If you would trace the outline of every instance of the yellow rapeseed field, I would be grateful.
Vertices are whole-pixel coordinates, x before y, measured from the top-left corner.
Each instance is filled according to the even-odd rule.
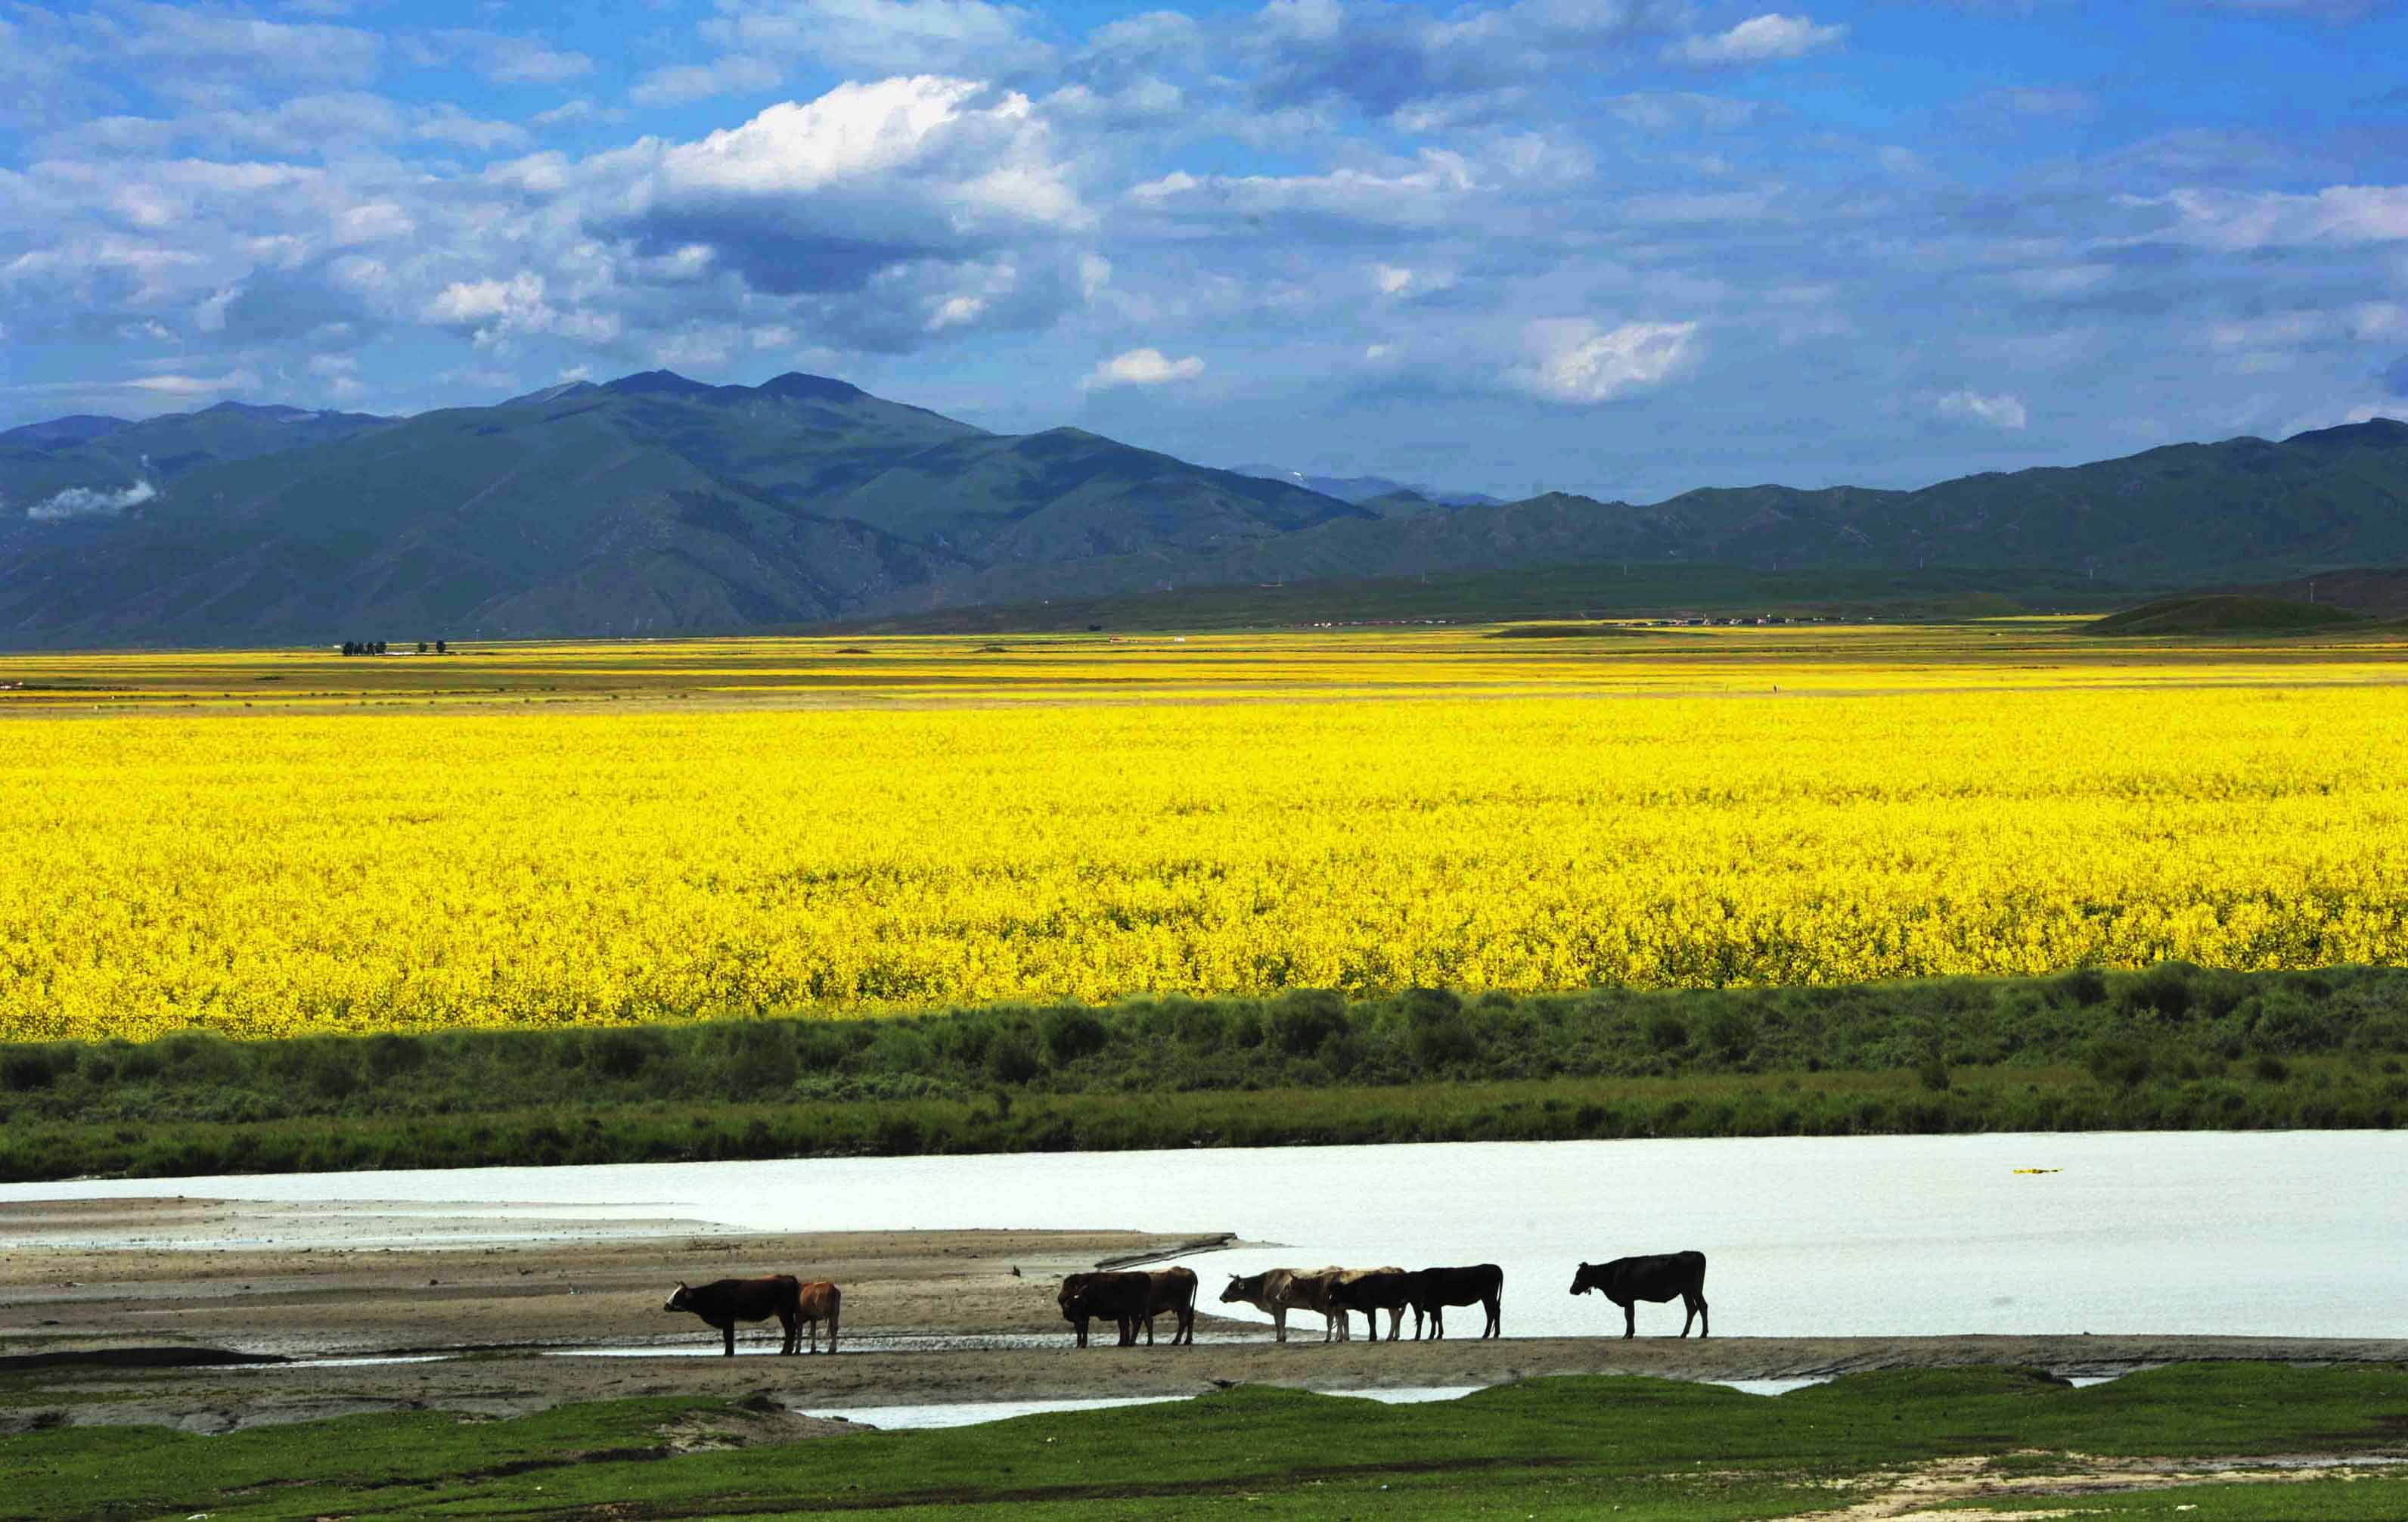
[[[1009,682],[979,677],[967,701],[798,706],[611,692],[546,708],[517,694],[399,710],[291,698],[255,710],[217,696],[217,670],[186,684],[194,707],[0,718],[0,1039],[145,1037],[194,1024],[238,1035],[651,1019],[761,1010],[844,1012],[977,1001],[1441,984],[1469,990],[1836,981],[2183,959],[2247,969],[2408,956],[2408,697],[2393,651],[2348,666],[2192,672],[2152,657],[2037,678],[2008,661],[1943,668],[1853,650],[1844,670],[1766,655],[1685,670],[1649,652],[1545,649],[1522,655],[1456,639],[1411,678],[1408,647],[1316,696],[1306,645],[1278,644],[1278,689],[1254,701],[1205,701],[1246,687],[1246,661],[1205,658],[1191,690],[1169,672],[1131,700],[1017,702]],[[914,652],[931,668],[982,653],[962,645]]]

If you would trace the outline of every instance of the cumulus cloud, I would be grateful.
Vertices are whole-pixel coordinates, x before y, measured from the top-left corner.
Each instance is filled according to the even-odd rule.
[[[111,516],[154,497],[158,494],[146,477],[127,487],[115,491],[100,488],[69,488],[25,509],[26,518],[38,522],[51,522],[79,517]]]
[[[1526,362],[1509,371],[1507,379],[1519,389],[1553,401],[1574,404],[1600,404],[1631,392],[1662,384],[1695,366],[1702,354],[1696,322],[1626,323],[1609,330],[1591,319],[1570,318],[1536,321],[1525,328]]]
[[[2028,422],[2028,411],[2024,402],[2012,395],[1985,395],[1968,389],[1945,395],[1938,399],[1936,408],[1940,415],[1956,420],[1980,424],[2010,431],[2024,430]]]
[[[976,260],[1004,244],[1051,237],[1082,228],[1092,221],[1043,117],[1025,96],[964,79],[924,76],[842,85],[810,103],[783,102],[698,141],[675,145],[652,143],[588,163],[595,216],[635,234],[648,255],[692,245],[710,248],[754,290],[781,294],[858,290],[908,278],[910,266]]]
[[[1668,56],[1691,64],[1704,65],[1738,65],[1796,58],[1840,42],[1848,30],[1842,25],[1819,25],[1805,17],[1769,12],[1740,22],[1723,33],[1686,38],[1669,51]]]
[[[1171,361],[1155,349],[1148,347],[1129,351],[1098,364],[1080,383],[1081,391],[1093,391],[1123,386],[1152,387],[1190,380],[1202,374],[1207,366],[1201,357],[1191,355]]]

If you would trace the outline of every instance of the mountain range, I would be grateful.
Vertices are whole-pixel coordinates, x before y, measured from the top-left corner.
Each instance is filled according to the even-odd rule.
[[[1316,479],[1268,467],[1213,470],[1073,428],[1002,436],[832,380],[792,373],[755,386],[714,386],[658,371],[551,388],[496,405],[397,418],[232,404],[140,422],[79,415],[0,432],[0,645],[14,647],[676,634],[1174,587],[1607,563],[1834,571],[1887,567],[2042,568],[2134,579],[2231,580],[2408,562],[2408,424],[2381,420],[2293,437],[2172,446],[2091,465],[1968,477],[1916,490],[1707,488],[1645,507],[1555,493],[1507,504],[1434,494],[1383,477]]]

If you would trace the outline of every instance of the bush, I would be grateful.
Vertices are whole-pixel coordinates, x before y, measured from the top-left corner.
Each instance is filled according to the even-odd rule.
[[[49,1088],[59,1074],[59,1066],[50,1051],[39,1047],[15,1047],[0,1055],[0,1087],[20,1092]]]
[[[2193,1001],[2191,980],[2199,970],[2183,963],[2162,963],[2152,968],[2128,988],[2127,998],[2135,1011],[2147,1011],[2167,1021],[2178,1021],[2189,1013]]]
[[[2093,1077],[2102,1084],[2127,1088],[2136,1087],[2149,1077],[2154,1066],[2154,1055],[2145,1044],[2127,1037],[2105,1037],[2093,1041],[2086,1055],[2085,1065]]]
[[[380,1082],[418,1070],[424,1065],[426,1058],[424,1048],[417,1039],[385,1032],[371,1038],[366,1045],[366,1067],[371,1076]]]
[[[1287,991],[1271,1004],[1268,1013],[1269,1035],[1277,1047],[1294,1056],[1310,1056],[1317,1054],[1325,1042],[1347,1030],[1347,1020],[1343,997],[1330,990],[1303,989]]]
[[[1658,1012],[1648,1021],[1645,1033],[1649,1047],[1659,1053],[1671,1053],[1686,1047],[1689,1038],[1687,1027],[1678,1016],[1668,1012]]]
[[[2283,1058],[2272,1053],[2262,1053],[2257,1057],[2253,1067],[2254,1073],[2259,1080],[2271,1083],[2284,1083],[2290,1077],[2290,1069]]]
[[[2057,980],[2053,991],[2059,1002],[2081,1007],[2094,1006],[2104,1001],[2109,994],[2106,977],[2098,968],[2085,967],[2073,969]]]
[[[1104,1023],[1092,1012],[1082,1009],[1056,1009],[1044,1017],[1041,1028],[1042,1042],[1054,1066],[1065,1066],[1103,1050],[1110,1041],[1110,1033]]]
[[[637,1028],[616,1027],[590,1033],[585,1044],[586,1065],[613,1079],[629,1080],[638,1076],[666,1044],[656,1031]]]
[[[1023,1085],[1037,1076],[1040,1069],[1036,1054],[1028,1042],[1018,1034],[1006,1035],[995,1041],[989,1052],[987,1065],[988,1072],[998,1084]]]

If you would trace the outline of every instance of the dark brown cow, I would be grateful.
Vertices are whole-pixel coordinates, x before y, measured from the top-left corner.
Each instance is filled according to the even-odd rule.
[[[1486,1313],[1482,1338],[1501,1337],[1501,1267],[1493,1263],[1467,1267],[1429,1268],[1410,1275],[1410,1300],[1416,1316],[1416,1339],[1421,1338],[1424,1314],[1428,1316],[1431,1338],[1443,1339],[1442,1312],[1447,1306],[1481,1304]]]
[[[1148,1319],[1152,1309],[1154,1290],[1153,1275],[1141,1272],[1088,1272],[1067,1275],[1056,1297],[1064,1318],[1071,1323],[1076,1332],[1076,1346],[1087,1347],[1091,1320],[1105,1319],[1114,1321],[1119,1330],[1118,1346],[1134,1346],[1136,1327]]]
[[[801,1283],[791,1274],[722,1280],[700,1286],[689,1286],[681,1281],[665,1304],[665,1311],[692,1313],[724,1334],[725,1357],[735,1354],[735,1326],[738,1321],[757,1322],[776,1316],[785,1331],[781,1355],[793,1355],[798,1352]]]
[[[841,1292],[838,1286],[827,1280],[801,1283],[798,1293],[797,1314],[807,1329],[810,1352],[817,1353],[818,1323],[824,1318],[827,1325],[829,1353],[834,1354],[838,1349]]]
[[[1626,1312],[1626,1339],[1635,1336],[1635,1301],[1660,1302],[1681,1298],[1685,1311],[1682,1337],[1686,1338],[1692,1319],[1698,1323],[1700,1338],[1709,1335],[1708,1306],[1701,1288],[1707,1258],[1697,1250],[1671,1254],[1625,1257],[1600,1265],[1580,1264],[1570,1293],[1580,1296],[1597,1288]]]
[[[1383,1309],[1390,1312],[1389,1342],[1398,1340],[1404,1310],[1412,1304],[1412,1285],[1415,1276],[1399,1269],[1385,1268],[1340,1275],[1329,1288],[1329,1301],[1341,1317],[1348,1312],[1358,1312],[1366,1316],[1368,1337],[1377,1342],[1377,1313]],[[1417,1314],[1417,1340],[1420,1330]]]
[[[1171,1345],[1193,1344],[1195,1308],[1198,1286],[1197,1276],[1190,1270],[1181,1267],[1151,1271],[1148,1276],[1152,1285],[1147,1313],[1144,1318],[1147,1345],[1154,1345],[1154,1318],[1166,1312],[1175,1313],[1177,1320]]]

